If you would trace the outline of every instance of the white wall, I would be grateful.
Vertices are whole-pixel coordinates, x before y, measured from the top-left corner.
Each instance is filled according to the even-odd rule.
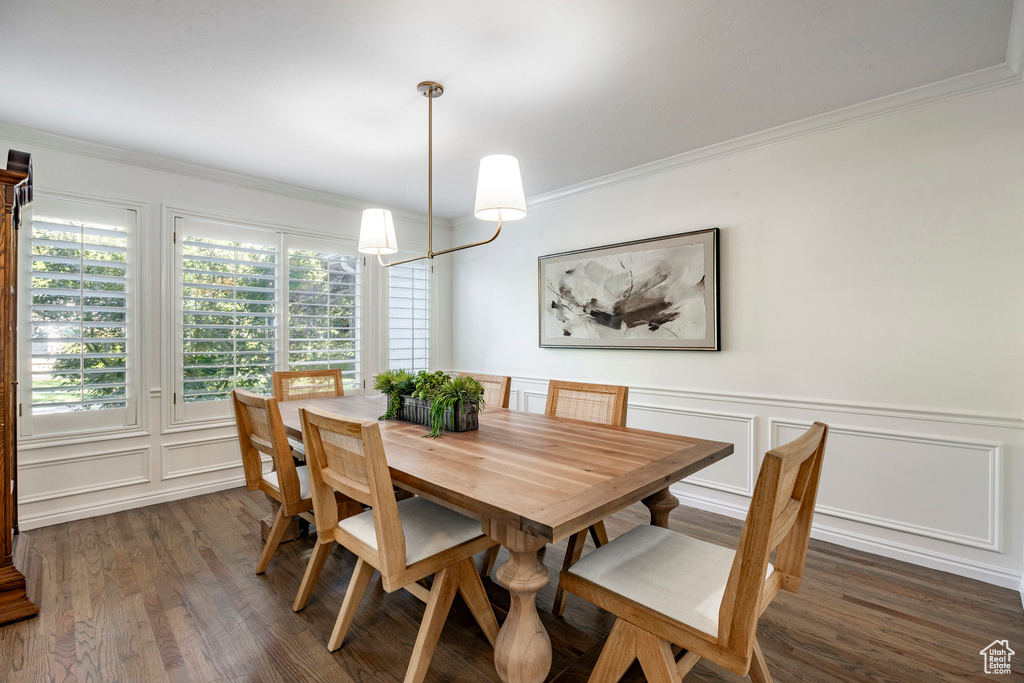
[[[815,534],[824,538],[1019,589],[1024,548],[1024,267],[1024,84],[1016,84],[696,162],[685,157],[670,170],[532,205],[527,219],[508,225],[498,243],[457,255],[453,289],[453,362],[460,369],[514,375],[514,401],[520,409],[542,410],[547,377],[630,385],[629,425],[733,441],[737,453],[677,490],[690,503],[741,516],[747,507],[761,453],[791,438],[813,419],[832,425]],[[721,227],[722,352],[540,349],[537,340],[537,257],[547,254],[711,227]],[[460,219],[453,239],[474,239],[480,229]]]
[[[32,153],[36,191],[110,198],[143,204],[139,219],[142,234],[143,296],[141,327],[142,412],[140,428],[121,438],[72,436],[55,440],[22,439],[19,443],[19,514],[21,527],[26,529],[231,487],[244,483],[234,428],[228,420],[217,426],[170,426],[171,388],[163,386],[167,356],[164,307],[174,291],[162,291],[166,251],[171,248],[164,231],[165,207],[228,218],[235,221],[295,228],[342,240],[357,240],[361,210],[370,204],[349,199],[69,139],[0,123],[0,152],[11,148]],[[433,361],[440,367],[450,365],[450,270],[438,268],[435,283],[437,302]],[[404,212],[394,212],[401,246],[411,250],[425,247],[426,216]],[[438,246],[447,244],[451,234],[446,221],[436,220]],[[369,379],[377,370],[364,366],[364,377]]]

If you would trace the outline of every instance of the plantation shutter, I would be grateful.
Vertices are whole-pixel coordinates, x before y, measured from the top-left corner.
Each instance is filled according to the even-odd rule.
[[[288,366],[290,370],[341,369],[345,389],[361,388],[361,346],[362,258],[354,254],[337,253],[339,249],[313,240],[288,236]]]
[[[28,381],[22,392],[23,435],[134,425],[136,400],[131,382],[136,363],[131,299],[135,285],[132,253],[136,215],[133,210],[69,200],[39,197],[32,206],[31,230],[25,275],[27,340],[22,341],[23,368]]]
[[[278,285],[279,259],[276,233],[189,219],[175,218],[179,259],[178,284],[180,293],[181,395],[175,397],[180,418],[206,416],[202,403],[229,400],[235,387],[263,394],[271,394],[271,377],[277,361],[280,306]]]
[[[429,263],[416,262],[388,268],[389,296],[389,328],[388,367],[392,369],[427,370],[430,364],[430,281],[431,267]]]

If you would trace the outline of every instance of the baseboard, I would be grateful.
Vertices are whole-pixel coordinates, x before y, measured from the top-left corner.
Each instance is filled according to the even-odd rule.
[[[1019,588],[1022,604],[1022,609],[1024,609],[1024,575],[1022,575],[1022,576]]]
[[[67,522],[74,521],[196,496],[237,487],[245,484],[244,476],[239,475],[203,484],[183,486],[121,497],[116,499],[74,506],[32,514],[19,513],[19,529],[24,531]]]
[[[1020,571],[1015,571],[992,565],[931,551],[926,551],[841,529],[815,522],[811,534],[813,538],[846,547],[984,582],[1006,588],[1019,590],[1024,604],[1024,574]],[[674,490],[673,492],[681,503],[695,508],[738,519],[745,519],[748,507]]]

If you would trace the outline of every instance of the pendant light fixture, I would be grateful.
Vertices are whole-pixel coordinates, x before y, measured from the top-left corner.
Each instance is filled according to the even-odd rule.
[[[436,82],[426,81],[417,84],[418,91],[428,98],[428,239],[427,252],[421,256],[387,263],[380,256],[398,253],[398,247],[392,214],[388,209],[374,208],[363,210],[358,250],[362,253],[377,255],[379,263],[386,267],[412,262],[489,243],[499,236],[503,221],[517,220],[526,216],[527,212],[518,160],[512,156],[500,154],[486,156],[481,159],[479,171],[474,214],[478,219],[498,222],[496,232],[488,239],[481,241],[436,251],[432,247],[432,101],[443,94],[443,87]]]

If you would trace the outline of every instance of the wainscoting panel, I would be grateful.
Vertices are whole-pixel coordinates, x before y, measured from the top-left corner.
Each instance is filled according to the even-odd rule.
[[[741,518],[746,515],[763,452],[798,437],[816,419],[830,424],[830,435],[813,531],[816,538],[1016,589],[1022,588],[1024,544],[1024,421],[1012,416],[946,412],[913,407],[845,404],[796,396],[785,397],[730,394],[658,387],[630,386],[628,426],[713,439],[735,444],[735,454],[672,488],[685,504]],[[521,409],[542,413],[546,399],[547,379],[515,376],[512,383]],[[599,378],[581,377],[580,382]]]
[[[546,386],[544,392],[530,391],[523,391],[523,401],[522,410],[537,413],[544,413],[546,405]]]
[[[145,447],[69,457],[53,458],[19,463],[18,483],[19,505],[24,505],[87,493],[124,487],[149,482],[149,448]],[[54,488],[54,481],[74,482],[72,485]]]
[[[175,443],[162,446],[161,459],[161,481],[235,468],[241,469],[242,464],[237,435],[219,437]]]
[[[911,434],[834,426],[830,429],[817,506],[819,513],[958,544],[998,551],[1001,508],[999,498],[1002,445]],[[801,434],[809,427],[809,423],[771,420],[771,447],[788,442]]]
[[[629,426],[639,428],[732,443],[735,447],[734,454],[688,478],[687,482],[698,486],[750,496],[753,492],[756,464],[759,460],[754,453],[756,416],[651,405],[630,402],[627,413]]]

